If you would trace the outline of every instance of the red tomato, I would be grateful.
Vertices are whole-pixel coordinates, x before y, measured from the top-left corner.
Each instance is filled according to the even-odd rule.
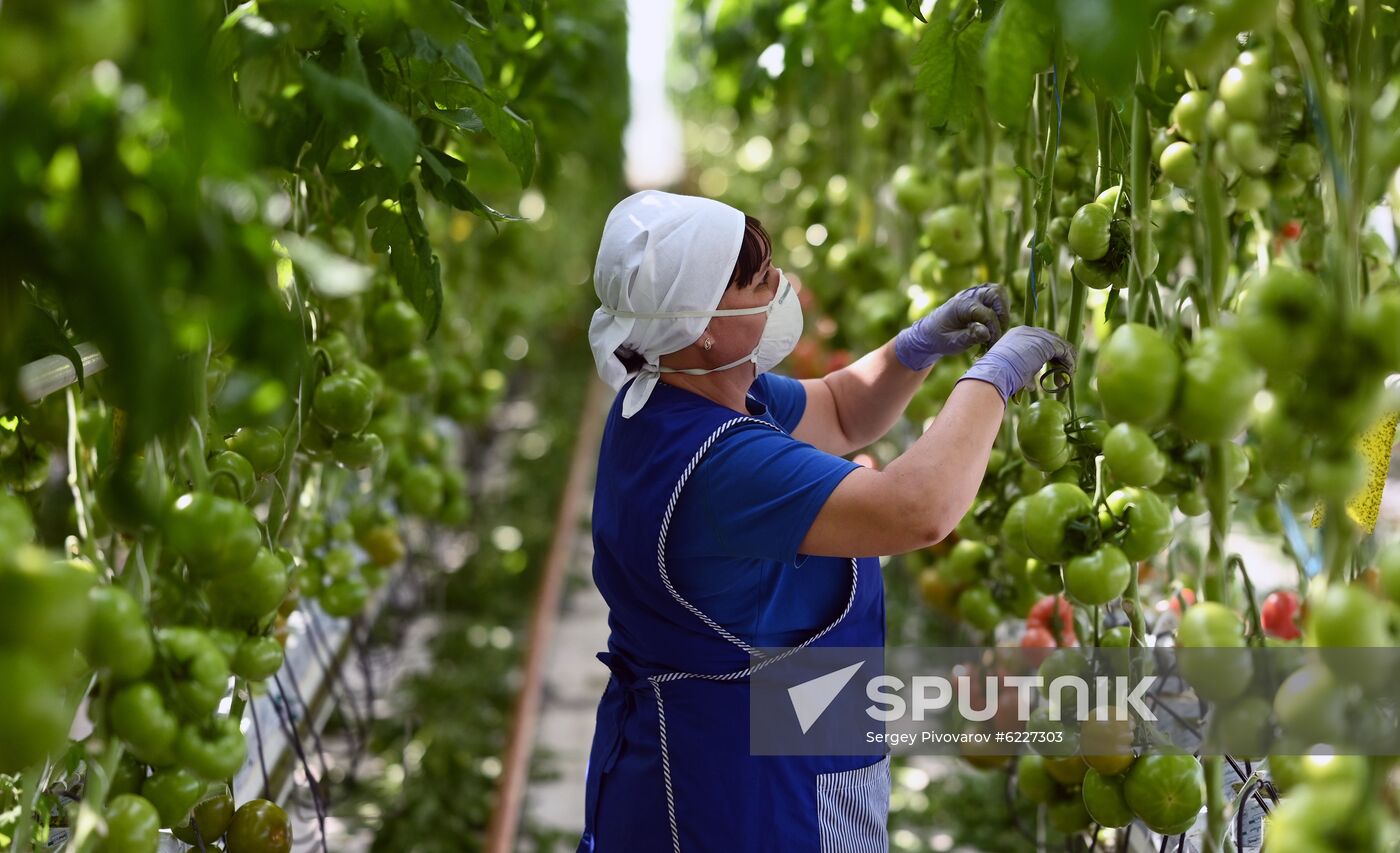
[[[1194,592],[1191,588],[1183,588],[1171,595],[1169,602],[1170,609],[1179,617],[1182,611],[1182,600],[1187,607],[1196,603],[1196,598]]]
[[[853,357],[851,352],[847,349],[842,348],[832,351],[828,356],[826,368],[827,374],[844,368],[853,362]]]
[[[1049,651],[1042,651],[1056,648],[1057,646],[1054,635],[1046,628],[1038,625],[1028,625],[1020,641],[1020,648],[1025,650],[1025,658],[1030,666],[1038,668],[1049,655]]]
[[[1301,637],[1301,632],[1297,623],[1299,604],[1298,594],[1287,590],[1280,590],[1272,593],[1266,598],[1261,607],[1261,621],[1265,633],[1281,639],[1292,640]]]
[[[1051,635],[1052,640],[1056,640],[1060,646],[1069,647],[1078,645],[1074,627],[1072,605],[1063,595],[1042,597],[1031,609],[1027,617],[1028,631],[1033,628],[1041,628]]]

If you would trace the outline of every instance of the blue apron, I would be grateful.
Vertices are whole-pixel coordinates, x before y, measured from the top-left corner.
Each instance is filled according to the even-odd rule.
[[[782,430],[768,421],[744,415],[662,382],[658,384],[647,405],[629,420],[620,417],[621,392],[610,413],[601,450],[593,516],[594,578],[610,609],[609,651],[597,655],[612,672],[599,706],[587,773],[585,828],[579,853],[673,853],[797,851],[859,853],[889,850],[886,832],[890,782],[888,758],[865,756],[751,756],[749,746],[749,675],[754,666],[750,647],[680,595],[666,569],[666,536],[683,487],[710,447],[725,434],[744,429]],[[807,639],[803,646],[884,646],[883,582],[877,558],[850,559],[851,588],[839,616]]]

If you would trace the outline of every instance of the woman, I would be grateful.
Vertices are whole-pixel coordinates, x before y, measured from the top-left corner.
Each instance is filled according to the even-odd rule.
[[[590,340],[599,372],[620,393],[609,415],[600,452],[593,517],[595,581],[610,607],[609,650],[598,655],[613,672],[599,707],[587,776],[586,828],[579,850],[612,853],[664,851],[886,851],[889,761],[865,756],[778,757],[749,755],[748,678],[752,648],[804,646],[884,646],[883,592],[877,555],[899,554],[935,544],[953,529],[976,495],[1008,398],[1051,360],[1073,369],[1073,349],[1050,331],[1027,327],[1010,328],[1001,288],[987,285],[964,291],[876,351],[821,379],[798,381],[767,373],[789,353],[801,334],[800,284],[774,266],[769,239],[757,221],[712,200],[647,191],[620,202],[606,222],[594,276],[601,304],[590,325]],[[933,427],[882,472],[840,458],[875,441],[892,426],[935,361],[980,342],[994,343],[955,387]]]

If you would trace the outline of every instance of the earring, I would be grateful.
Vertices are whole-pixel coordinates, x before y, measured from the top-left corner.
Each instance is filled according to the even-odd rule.
[[[707,351],[711,350],[713,345],[713,339],[708,337],[707,337],[703,344],[703,348]]]

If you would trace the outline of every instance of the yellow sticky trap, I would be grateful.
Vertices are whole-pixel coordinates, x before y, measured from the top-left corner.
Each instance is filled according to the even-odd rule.
[[[1392,413],[1379,421],[1358,438],[1356,445],[1367,461],[1368,472],[1366,485],[1347,502],[1347,511],[1352,520],[1368,534],[1373,533],[1378,519],[1391,453],[1400,419],[1400,413]],[[1314,508],[1311,525],[1316,528],[1321,525],[1324,515],[1324,505],[1320,501]]]

